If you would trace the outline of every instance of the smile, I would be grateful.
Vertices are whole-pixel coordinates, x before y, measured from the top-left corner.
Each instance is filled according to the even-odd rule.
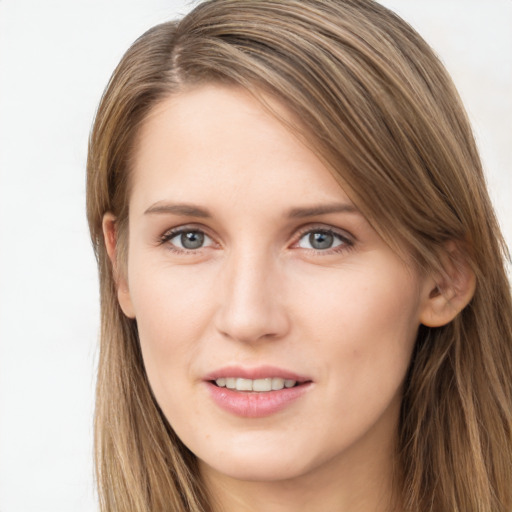
[[[226,367],[215,371],[205,376],[203,381],[210,397],[216,405],[229,414],[244,418],[264,418],[284,411],[298,402],[313,389],[314,383],[310,378],[278,367],[265,365],[251,368],[236,366]]]
[[[284,388],[291,388],[297,385],[297,380],[285,379],[278,377],[271,377],[255,379],[229,377],[227,378],[219,378],[214,381],[217,386],[221,388],[225,387],[232,390],[241,391],[266,392],[282,390]]]

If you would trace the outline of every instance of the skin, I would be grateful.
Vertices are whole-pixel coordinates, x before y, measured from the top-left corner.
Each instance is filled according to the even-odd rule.
[[[394,442],[403,384],[419,324],[440,325],[452,317],[455,311],[447,312],[431,278],[421,277],[392,251],[360,213],[320,160],[251,96],[239,89],[209,84],[172,96],[158,105],[141,128],[134,157],[129,214],[129,249],[126,275],[119,277],[119,300],[125,314],[137,320],[144,363],[155,398],[178,435],[200,461],[201,474],[219,510],[226,512],[343,511],[383,511],[391,501]],[[312,380],[306,393],[279,412],[262,418],[243,418],[227,412],[213,402],[203,380],[207,373],[230,364],[251,368],[265,364],[287,369]],[[206,234],[204,246],[192,250],[180,248],[180,235],[169,231],[178,228]],[[110,258],[115,262],[115,218],[109,213],[103,221]],[[334,247],[325,249],[312,248],[309,234],[331,229]],[[341,211],[289,213],[325,205],[342,205]],[[274,101],[273,107],[286,117],[286,110]]]

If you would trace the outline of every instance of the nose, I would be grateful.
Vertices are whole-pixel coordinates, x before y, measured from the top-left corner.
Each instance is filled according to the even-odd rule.
[[[219,277],[219,300],[216,319],[216,328],[224,336],[230,339],[246,343],[251,343],[261,340],[279,339],[286,335],[290,327],[289,319],[283,299],[283,279],[277,264],[269,255],[252,252],[233,256],[225,261]]]

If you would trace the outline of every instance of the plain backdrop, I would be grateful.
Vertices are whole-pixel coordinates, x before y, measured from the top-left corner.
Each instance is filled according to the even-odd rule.
[[[133,40],[150,26],[186,13],[193,4],[182,0],[0,0],[0,512],[96,512],[92,465],[92,413],[99,316],[96,270],[85,221],[85,168],[87,139],[95,109],[112,70]],[[512,0],[387,0],[382,2],[397,11],[426,37],[448,67],[465,102],[477,136],[492,195],[507,239],[512,243]]]

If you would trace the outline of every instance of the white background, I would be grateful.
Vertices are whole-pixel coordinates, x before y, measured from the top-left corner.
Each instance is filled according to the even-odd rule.
[[[85,169],[87,138],[96,107],[108,77],[130,43],[151,25],[186,12],[192,3],[181,0],[0,0],[0,512],[91,512],[96,510],[92,472],[92,422],[94,375],[99,312],[96,270],[85,221]],[[476,132],[495,205],[509,244],[512,240],[512,0],[389,0],[382,2],[409,20],[436,49],[452,74],[466,104]]]

